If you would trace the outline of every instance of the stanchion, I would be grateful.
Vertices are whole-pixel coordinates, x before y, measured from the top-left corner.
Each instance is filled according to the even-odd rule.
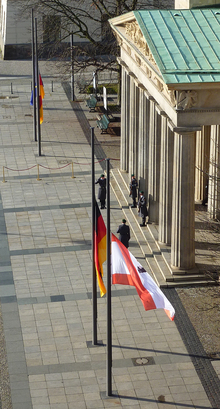
[[[72,174],[71,178],[75,178],[73,168],[73,161],[71,165],[72,165]]]
[[[2,182],[5,183],[6,181],[5,180],[5,176],[4,165],[3,167],[3,178]]]
[[[51,87],[53,93],[54,88],[53,90],[53,79],[51,82]]]
[[[37,164],[37,169],[38,175],[37,180],[40,181],[41,179],[39,177],[39,164]]]

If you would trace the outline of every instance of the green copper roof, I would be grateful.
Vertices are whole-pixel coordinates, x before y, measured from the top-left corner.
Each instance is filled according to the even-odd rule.
[[[171,10],[144,10],[134,11],[134,15],[146,40],[154,58],[162,74],[165,83],[169,84],[174,83],[211,82],[220,82],[220,8],[215,8],[211,9]]]

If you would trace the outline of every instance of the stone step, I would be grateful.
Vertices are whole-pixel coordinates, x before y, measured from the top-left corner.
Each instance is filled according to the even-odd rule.
[[[173,271],[170,265],[171,257],[171,252],[170,247],[158,242],[158,225],[149,223],[146,227],[141,227],[140,224],[141,220],[138,215],[137,210],[130,207],[132,200],[129,200],[129,174],[122,172],[118,169],[111,169],[111,186],[127,221],[130,227],[132,234],[135,238],[146,261],[150,271],[158,286],[163,287],[176,287],[198,285],[215,285],[215,281],[211,277],[207,277],[203,274],[199,274],[197,269],[185,272],[183,271]]]
[[[174,282],[187,281],[191,282],[196,281],[207,281],[209,279],[212,281],[214,281],[209,278],[204,275],[197,274],[193,274],[189,275],[190,274],[180,275],[175,275],[175,274],[171,277],[167,277],[166,280],[168,282]]]
[[[111,182],[111,187],[118,201],[121,208],[127,207],[128,209],[129,205],[128,201],[123,191],[120,187],[119,182],[120,178],[119,180],[117,169],[114,169],[114,173],[112,169],[111,174],[114,177],[111,177],[110,184]]]
[[[149,271],[152,275],[159,286],[163,282],[164,278],[165,277],[162,277],[160,269],[157,264],[149,246],[148,245],[147,241],[144,239],[141,231],[133,219],[133,215],[130,209],[122,209],[123,212],[128,224],[129,224],[132,236],[135,237],[136,240],[145,259],[149,268]]]
[[[200,287],[211,286],[216,286],[216,283],[212,280],[213,281],[206,280],[208,281],[195,280],[197,281],[189,281],[171,282],[166,282],[161,283],[160,287],[163,288],[176,288],[189,287],[196,286]]]
[[[170,276],[170,272],[165,263],[152,235],[147,226],[144,228],[140,227],[140,222],[141,220],[138,216],[137,209],[130,208],[127,198],[125,197],[129,195],[129,189],[127,189],[127,185],[121,179],[121,174],[115,168],[111,172],[112,176],[111,181],[111,185],[116,197],[118,200],[123,212],[126,219],[130,227],[131,231],[135,238],[143,254],[153,276],[158,285],[161,285],[166,279],[166,275]],[[123,194],[121,197],[121,191]]]

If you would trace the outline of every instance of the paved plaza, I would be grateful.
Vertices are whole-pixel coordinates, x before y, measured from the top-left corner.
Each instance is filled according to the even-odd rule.
[[[176,318],[172,323],[163,310],[145,311],[136,291],[132,287],[116,285],[112,287],[113,386],[114,396],[106,399],[106,297],[98,299],[98,346],[92,346],[92,316],[91,237],[91,163],[90,126],[96,126],[94,113],[90,115],[80,95],[77,102],[70,102],[68,98],[69,85],[54,77],[55,72],[49,72],[46,64],[40,64],[45,89],[44,110],[44,121],[42,125],[42,157],[38,156],[37,144],[33,139],[33,121],[30,103],[31,85],[31,62],[6,62],[0,61],[0,142],[0,176],[4,166],[5,184],[1,177],[0,204],[0,295],[7,361],[6,370],[9,382],[11,399],[2,392],[0,408],[6,409],[91,409],[116,407],[126,409],[191,409],[220,408],[220,381],[218,377],[218,366],[208,359],[174,288],[164,291],[176,309]],[[123,215],[115,196],[111,191],[111,230],[115,233]],[[105,168],[105,151],[101,142],[96,139],[95,149],[96,157],[95,171],[98,178]],[[146,262],[133,236],[130,245],[130,250],[143,266],[148,269]],[[112,166],[118,166],[118,152],[112,141]],[[95,135],[101,132],[95,127]],[[103,210],[103,216],[106,221],[106,214]],[[73,161],[74,179],[72,172]]]

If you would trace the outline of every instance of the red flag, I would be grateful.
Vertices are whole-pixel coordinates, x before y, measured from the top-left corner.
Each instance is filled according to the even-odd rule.
[[[173,307],[169,301],[151,277],[145,270],[138,261],[120,241],[112,233],[112,251],[111,258],[112,280],[112,284],[121,284],[128,285],[136,287],[137,292],[144,306],[145,310],[149,310],[154,309],[163,308],[171,320],[174,320],[175,311]]]
[[[94,253],[95,266],[97,275],[97,279],[100,290],[100,293],[101,297],[106,294],[106,289],[103,280],[103,264],[106,260],[106,227],[98,206],[97,202],[95,200],[95,232],[94,237],[95,243],[94,247],[95,255]]]
[[[40,74],[39,75],[39,82],[40,90],[40,94],[42,98],[43,100],[45,95],[44,88],[42,78]]]
[[[40,94],[39,97],[39,105],[40,119],[40,124],[42,124],[43,120],[43,107],[42,98]]]
[[[39,98],[39,102],[40,118],[40,124],[44,123],[43,122],[43,99],[45,94],[44,92],[44,88],[42,79],[40,73],[39,76],[39,89],[40,87],[39,94],[40,92]]]

